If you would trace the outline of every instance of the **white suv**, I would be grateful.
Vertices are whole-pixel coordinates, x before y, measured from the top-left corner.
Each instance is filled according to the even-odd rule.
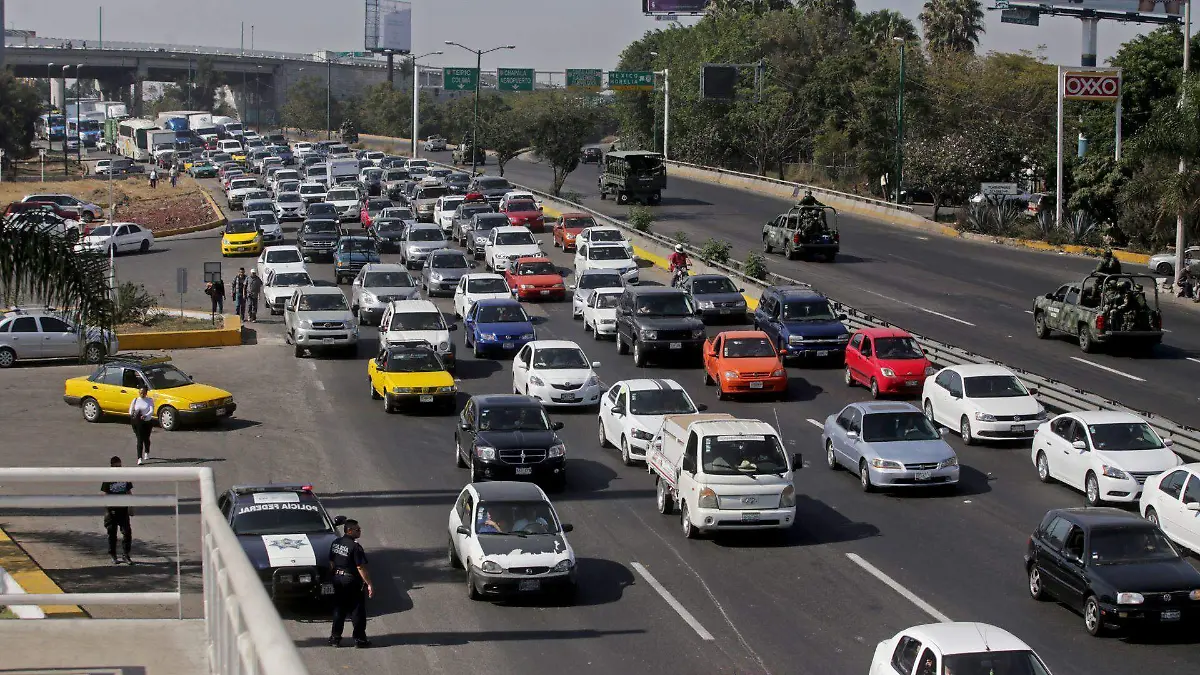
[[[441,357],[448,371],[453,373],[456,367],[455,346],[450,337],[450,332],[458,329],[457,325],[452,323],[448,324],[438,308],[430,300],[396,300],[389,303],[380,320],[379,331],[380,346],[386,348],[390,343],[422,340],[433,346]]]
[[[484,260],[486,268],[497,273],[502,273],[510,268],[518,258],[530,256],[545,256],[540,244],[527,227],[519,226],[504,226],[492,229],[484,246]]]

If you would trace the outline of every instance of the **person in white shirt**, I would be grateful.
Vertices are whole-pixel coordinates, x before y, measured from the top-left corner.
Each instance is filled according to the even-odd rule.
[[[142,465],[144,461],[149,459],[151,443],[150,439],[155,405],[153,399],[148,396],[148,389],[145,385],[139,388],[139,396],[131,402],[129,413],[136,440],[137,464]]]

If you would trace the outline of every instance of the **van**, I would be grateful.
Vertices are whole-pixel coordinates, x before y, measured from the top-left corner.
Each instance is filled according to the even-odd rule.
[[[650,444],[646,470],[655,477],[658,511],[666,516],[678,509],[683,533],[686,538],[695,538],[706,532],[765,529],[786,530],[794,524],[796,509],[796,493],[791,474],[802,467],[801,455],[788,456],[778,433],[771,425],[758,420],[737,418],[725,413],[669,415]]]

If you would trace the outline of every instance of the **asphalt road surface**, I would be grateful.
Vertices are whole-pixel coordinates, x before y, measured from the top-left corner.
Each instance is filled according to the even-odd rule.
[[[540,338],[577,340],[607,383],[634,377],[673,377],[710,408],[777,424],[790,451],[803,453],[807,466],[797,474],[798,523],[783,539],[749,535],[685,541],[677,519],[657,514],[652,482],[641,468],[624,467],[615,450],[598,448],[595,412],[556,412],[570,457],[567,489],[551,498],[575,531],[569,536],[579,559],[581,590],[576,607],[547,602],[491,603],[468,601],[463,576],[446,561],[447,515],[468,476],[453,465],[453,417],[385,413],[366,391],[366,360],[377,347],[374,329],[365,328],[357,359],[263,359],[261,388],[271,392],[302,382],[307,421],[281,414],[281,423],[309,435],[309,443],[261,448],[247,438],[246,456],[269,456],[275,469],[294,456],[298,465],[332,467],[316,486],[330,512],[360,519],[378,588],[369,629],[379,649],[348,652],[325,648],[325,615],[285,606],[283,614],[312,671],[479,673],[641,672],[788,673],[841,675],[866,672],[875,644],[905,627],[942,619],[987,621],[1012,631],[1037,649],[1057,675],[1187,671],[1200,655],[1191,641],[1088,638],[1079,616],[1061,606],[1029,600],[1021,561],[1027,539],[1047,509],[1083,504],[1082,496],[1062,486],[1039,484],[1026,446],[964,447],[951,438],[963,465],[961,486],[956,494],[862,494],[853,475],[824,468],[817,423],[867,393],[842,384],[840,368],[794,368],[787,402],[718,402],[693,364],[638,369],[609,342],[594,342],[570,316],[569,303],[531,305]],[[217,236],[203,234],[157,243],[157,252],[120,258],[121,276],[171,292],[175,268],[219,259]],[[466,394],[511,391],[510,362],[472,359],[458,331],[460,388]],[[250,326],[258,346],[287,356],[279,318],[263,314]],[[255,462],[241,460],[215,466],[219,486],[265,479]],[[331,264],[312,263],[309,271],[331,284]],[[868,573],[858,559],[887,575],[891,585]],[[224,262],[228,275],[251,258]],[[270,411],[258,411],[264,428],[275,424]],[[873,266],[849,262],[836,268],[867,269]],[[531,169],[514,161],[512,175]],[[237,392],[243,406],[254,390]],[[683,609],[676,612],[656,586]],[[709,201],[721,193],[705,185]],[[435,301],[449,314],[449,300]],[[643,271],[647,280],[665,276]]]
[[[1082,279],[1097,264],[1093,259],[1013,248],[939,236],[913,228],[889,225],[843,213],[840,217],[843,250],[836,263],[789,261],[778,255],[767,256],[768,269],[808,283],[832,297],[912,331],[1166,417],[1187,425],[1199,416],[1197,380],[1200,376],[1200,311],[1164,302],[1164,326],[1170,331],[1151,355],[1094,353],[1083,354],[1069,337],[1057,337],[1043,342],[1034,338],[1031,308],[1035,297],[1056,290],[1061,284]],[[761,251],[761,226],[791,205],[787,201],[742,190],[671,177],[660,206],[655,208],[655,231],[668,236],[683,230],[697,247],[710,237],[733,242],[733,258],[742,261],[750,250]],[[628,209],[598,198],[595,165],[582,165],[569,176],[563,190],[581,194],[585,205],[608,215],[624,219]],[[521,159],[507,163],[504,174],[514,182],[547,191],[551,187],[550,166]],[[432,159],[449,163],[449,153],[424,153]],[[483,167],[488,173],[497,173],[495,161]]]

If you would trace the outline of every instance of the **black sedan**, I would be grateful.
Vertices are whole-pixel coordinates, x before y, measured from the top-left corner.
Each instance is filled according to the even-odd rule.
[[[580,164],[595,163],[600,163],[603,157],[603,153],[599,147],[592,146],[583,149],[580,160]]]
[[[499,480],[530,480],[547,482],[554,491],[564,489],[566,477],[566,446],[555,432],[563,428],[563,423],[550,421],[541,403],[532,397],[512,394],[474,395],[464,406],[455,435],[457,454],[456,463],[459,468],[470,468],[472,483],[486,479]]]
[[[1200,572],[1190,565],[1156,525],[1132,513],[1113,508],[1055,509],[1047,513],[1029,541],[1025,562],[1029,592],[1035,600],[1054,599],[1082,613],[1085,628],[1090,635],[1099,636],[1110,628],[1167,628],[1200,624]]]

